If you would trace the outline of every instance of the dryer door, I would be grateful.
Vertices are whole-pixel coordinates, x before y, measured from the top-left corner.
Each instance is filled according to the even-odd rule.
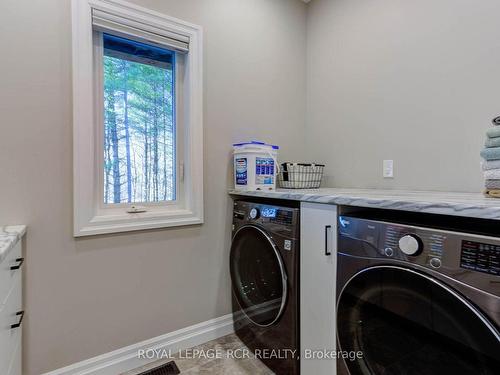
[[[338,341],[342,351],[362,352],[361,357],[353,360],[345,359],[344,363],[351,375],[358,374],[380,374],[435,375],[452,374],[491,375],[500,373],[500,338],[496,327],[485,318],[469,301],[447,286],[425,274],[397,266],[376,266],[362,271],[349,280],[339,296],[337,313]]]
[[[233,292],[244,314],[254,323],[260,326],[270,326],[278,320],[284,310],[287,292],[287,281],[285,269],[278,249],[268,234],[257,226],[247,225],[237,231],[233,238],[230,255],[230,270]]]

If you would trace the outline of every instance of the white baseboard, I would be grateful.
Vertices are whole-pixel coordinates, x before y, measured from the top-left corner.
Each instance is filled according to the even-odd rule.
[[[156,359],[139,359],[137,354],[139,350],[156,349],[160,349],[174,353],[218,338],[234,332],[232,313],[224,316],[197,324],[138,343],[62,368],[43,374],[44,375],[115,375],[144,365]]]

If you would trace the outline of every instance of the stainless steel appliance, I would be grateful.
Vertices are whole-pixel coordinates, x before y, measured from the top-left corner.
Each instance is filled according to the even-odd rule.
[[[456,374],[491,375],[500,373],[500,238],[466,232],[467,228],[472,228],[474,220],[463,221],[458,232],[452,225],[457,219],[435,216],[431,219],[442,229],[430,227],[426,216],[415,215],[410,221],[390,222],[383,218],[372,220],[370,215],[354,215],[339,216],[337,303],[337,340],[340,351],[362,351],[361,358],[339,360],[337,364],[338,374],[380,374],[435,375]],[[402,213],[393,217],[405,217]]]
[[[230,272],[232,284],[232,296],[235,334],[276,374],[291,375],[299,373],[298,353],[299,345],[298,315],[299,301],[298,273],[299,261],[299,208],[288,202],[288,206],[248,201],[236,201],[234,205],[233,218],[233,236],[230,254]]]

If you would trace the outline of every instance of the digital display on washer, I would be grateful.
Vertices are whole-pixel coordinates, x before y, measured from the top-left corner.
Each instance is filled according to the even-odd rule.
[[[277,214],[277,210],[276,208],[268,207],[264,207],[261,211],[261,216],[265,218],[275,218]]]
[[[461,250],[460,267],[466,269],[487,273],[495,275],[500,275],[500,245],[495,245],[464,240],[462,242]]]

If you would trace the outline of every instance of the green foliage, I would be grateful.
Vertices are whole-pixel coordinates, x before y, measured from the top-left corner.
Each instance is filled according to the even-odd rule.
[[[175,168],[174,79],[173,68],[167,69],[108,56],[104,56],[104,203],[147,202],[169,200],[175,199]]]

